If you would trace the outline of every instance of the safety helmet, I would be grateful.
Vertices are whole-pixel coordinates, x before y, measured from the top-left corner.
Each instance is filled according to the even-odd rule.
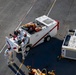
[[[26,35],[28,34],[24,34],[24,37],[28,36]]]
[[[22,43],[23,42],[26,40],[22,39]]]
[[[20,34],[20,30],[16,30],[17,33]]]
[[[20,35],[20,30],[16,30],[15,32],[14,30],[14,35],[17,36],[18,36],[19,33]]]

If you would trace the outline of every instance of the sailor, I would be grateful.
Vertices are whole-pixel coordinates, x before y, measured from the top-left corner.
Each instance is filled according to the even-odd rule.
[[[17,39],[19,46],[21,43],[22,38],[21,40],[22,36],[20,30],[16,31],[18,32]]]
[[[13,50],[10,48],[9,48],[5,50],[4,56],[5,56],[7,60],[7,64],[9,65],[14,63],[13,54]]]
[[[27,34],[24,34],[24,36],[21,43],[22,55],[24,60],[25,58],[26,54],[27,56],[26,50],[26,46],[28,42],[28,39]]]
[[[19,33],[20,35],[20,31],[19,30],[15,30],[13,34],[9,34],[10,38],[14,37],[13,38],[13,40],[17,43],[18,43],[18,39],[17,41],[18,37]]]
[[[23,41],[25,45],[29,42],[29,40],[26,33],[25,35],[24,33],[24,36],[22,40]]]
[[[24,42],[21,43],[22,54],[22,58],[24,61],[25,57],[25,49]]]

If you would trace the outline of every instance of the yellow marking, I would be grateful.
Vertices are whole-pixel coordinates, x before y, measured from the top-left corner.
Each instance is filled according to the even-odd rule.
[[[22,60],[22,62],[19,67],[19,68],[16,73],[15,75],[17,75],[19,72],[24,62],[24,60]]]
[[[48,16],[53,8],[57,0],[54,0],[54,1],[47,15]]]

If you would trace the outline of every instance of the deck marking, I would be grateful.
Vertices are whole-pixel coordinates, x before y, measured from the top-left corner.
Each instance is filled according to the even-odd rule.
[[[6,43],[0,51],[0,54],[2,52],[6,45]]]
[[[53,8],[57,0],[54,0],[54,1],[47,15],[48,17]]]
[[[22,62],[19,67],[19,68],[16,73],[15,75],[17,75],[19,72],[24,62],[24,60],[22,60]]]

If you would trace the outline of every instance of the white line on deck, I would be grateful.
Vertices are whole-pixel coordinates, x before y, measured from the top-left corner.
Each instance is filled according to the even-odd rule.
[[[48,17],[53,8],[57,0],[54,0],[54,1],[47,15]]]
[[[6,45],[6,43],[0,51],[0,54],[2,52]]]

